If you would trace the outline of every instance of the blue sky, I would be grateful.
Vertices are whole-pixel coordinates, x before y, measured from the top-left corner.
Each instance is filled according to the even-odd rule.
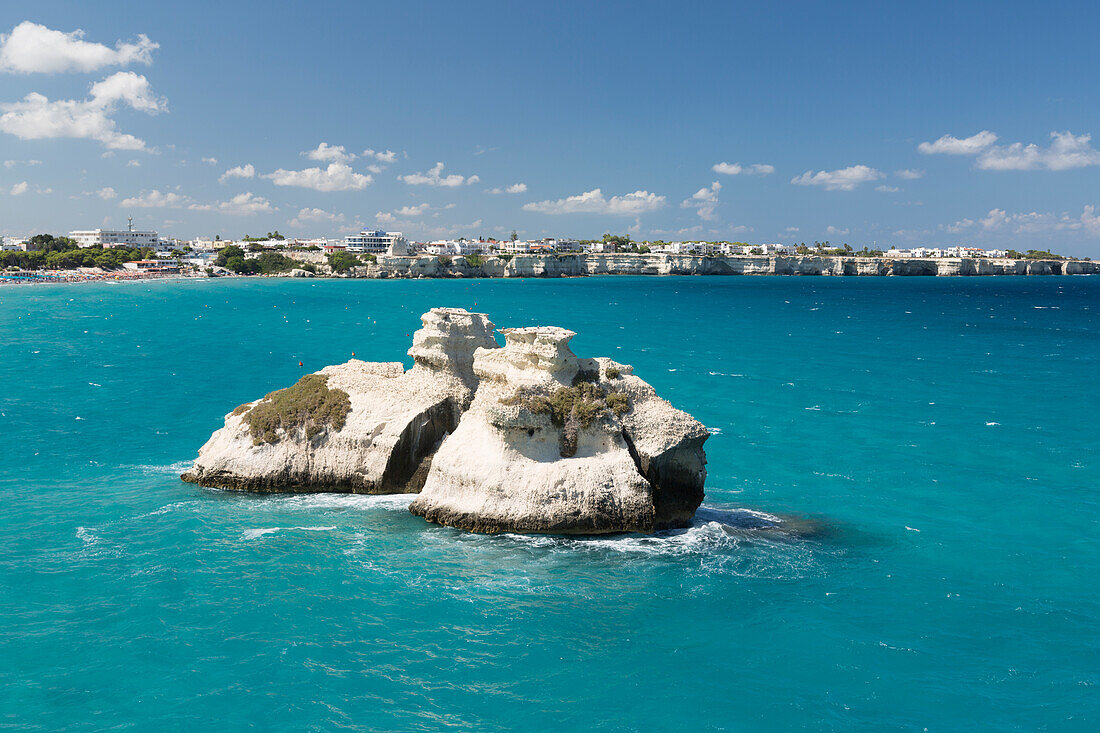
[[[376,225],[424,239],[458,235],[595,236],[628,231],[638,238],[850,243],[855,246],[971,243],[988,247],[1043,248],[1100,257],[1100,139],[1099,8],[1093,3],[676,3],[612,2],[191,3],[7,2],[0,25],[0,230],[14,235],[134,223],[177,237],[255,234],[277,229],[287,234],[323,236]]]

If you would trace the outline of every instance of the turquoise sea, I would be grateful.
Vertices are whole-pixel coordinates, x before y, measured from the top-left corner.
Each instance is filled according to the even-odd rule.
[[[1100,278],[606,278],[566,280],[326,281],[253,279],[0,288],[0,728],[7,730],[363,730],[1094,731],[1100,728]],[[656,537],[561,538],[472,535],[428,524],[406,512],[408,497],[254,496],[208,491],[177,479],[228,410],[332,362],[401,359],[423,311],[443,304],[486,311],[498,326],[553,324],[575,329],[574,351],[629,363],[664,396],[709,426],[707,498],[693,528]],[[780,516],[796,533],[762,531],[735,520],[744,508]]]

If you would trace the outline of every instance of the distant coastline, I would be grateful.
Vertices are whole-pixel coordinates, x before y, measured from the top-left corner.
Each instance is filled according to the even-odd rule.
[[[762,275],[781,276],[1047,276],[1100,274],[1100,261],[991,258],[909,258],[819,255],[780,255],[710,256],[657,253],[577,254],[526,254],[481,257],[443,256],[377,256],[371,261],[335,272],[321,253],[287,252],[287,257],[304,266],[266,275],[239,275],[223,268],[187,269],[170,273],[145,273],[110,271],[38,271],[0,277],[0,284],[30,284],[96,282],[137,282],[155,280],[204,279],[208,277],[291,277],[369,279],[525,278],[579,277],[605,275],[685,276],[699,275],[712,276]]]
[[[605,254],[518,254],[511,257],[402,257],[379,255],[374,262],[350,269],[341,276],[375,278],[460,277],[577,277],[595,275],[712,275],[893,276],[1003,276],[1100,274],[1100,262],[1081,260],[982,258],[907,258],[830,255],[769,255],[711,256],[658,253],[637,254],[629,253]]]

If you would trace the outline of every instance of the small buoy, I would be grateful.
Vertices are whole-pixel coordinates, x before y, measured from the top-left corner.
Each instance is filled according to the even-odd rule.
[[[303,366],[303,362],[301,361],[299,361],[299,367],[302,367]]]
[[[355,356],[355,352],[351,352],[351,355],[354,356]]]

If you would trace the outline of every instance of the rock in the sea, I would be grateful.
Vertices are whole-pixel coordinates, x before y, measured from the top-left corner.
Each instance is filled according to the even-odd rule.
[[[459,309],[435,308],[422,316],[423,327],[415,333],[410,353],[415,366],[406,372],[400,362],[374,363],[352,360],[304,377],[298,384],[238,408],[225,417],[225,423],[199,451],[199,458],[183,478],[204,486],[262,492],[298,492],[405,493],[418,491],[423,484],[431,458],[441,440],[455,429],[476,388],[472,365],[475,349],[496,350],[492,324],[485,315]]]
[[[202,448],[192,469],[182,478],[206,486],[264,492],[341,491],[359,493],[421,492],[409,509],[431,521],[471,531],[582,534],[653,531],[688,525],[704,496],[706,429],[695,419],[664,401],[627,366],[606,358],[580,359],[568,348],[574,332],[554,327],[501,329],[507,345],[500,349],[486,315],[439,307],[425,314],[408,352],[415,366],[406,372],[400,363],[370,363],[354,360],[303,377],[297,384],[235,409]]]
[[[504,349],[480,349],[474,354],[473,371],[479,381],[473,402],[456,429],[439,447],[421,492],[409,510],[437,523],[472,531],[583,534],[653,531],[687,525],[704,496],[705,458],[702,446],[709,434],[701,423],[657,396],[652,387],[633,375],[632,368],[604,358],[578,359],[567,345],[575,333],[556,327],[502,329],[506,342]]]

